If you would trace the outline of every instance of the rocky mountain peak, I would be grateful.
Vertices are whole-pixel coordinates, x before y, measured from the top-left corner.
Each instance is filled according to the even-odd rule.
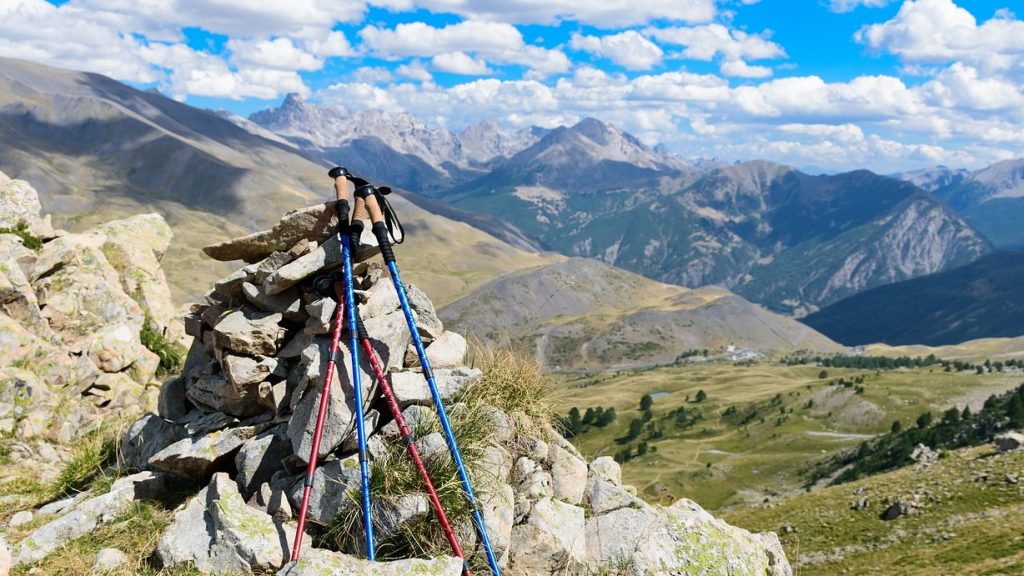
[[[971,175],[970,180],[977,183],[990,188],[991,192],[986,199],[1001,198],[1024,198],[1024,158],[1001,161]]]
[[[303,109],[306,105],[303,97],[298,93],[293,92],[287,94],[284,99],[281,106],[282,109]]]

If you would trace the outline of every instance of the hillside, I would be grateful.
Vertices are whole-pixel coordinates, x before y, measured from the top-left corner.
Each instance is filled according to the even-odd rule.
[[[1000,252],[988,255],[963,267],[869,290],[836,303],[804,318],[804,322],[839,342],[850,346],[872,343],[899,345],[921,344],[934,346],[951,344],[983,338],[1024,336],[1024,285],[1020,282],[1024,275],[1024,253]]]
[[[573,258],[542,267],[520,271],[495,280],[442,309],[441,317],[452,326],[483,341],[502,344],[509,342],[532,351],[548,366],[559,370],[618,369],[673,363],[687,351],[709,348],[718,352],[730,345],[763,353],[784,353],[796,350],[839,351],[840,346],[798,322],[767,311],[719,287],[707,287],[694,290],[660,283],[592,260]]]
[[[301,155],[290,145],[256,136],[214,113],[190,107],[153,92],[142,92],[100,75],[69,71],[0,57],[0,169],[12,177],[29,180],[37,187],[44,210],[54,215],[55,224],[79,231],[114,218],[149,212],[161,213],[175,233],[164,262],[175,301],[198,300],[203,287],[230,273],[230,267],[201,256],[200,248],[269,225],[288,211],[320,202],[333,195],[324,165]],[[505,272],[550,262],[548,257],[515,249],[471,227],[424,211],[400,198],[393,201],[413,239],[397,249],[407,278],[438,294],[442,304]],[[460,259],[449,258],[452,252],[463,254]]]
[[[900,175],[912,180],[919,180],[953,208],[963,215],[998,248],[1013,249],[1024,247],[1024,228],[1019,224],[1024,216],[1024,158],[1002,161],[975,172],[955,171],[939,168]]]
[[[490,174],[446,192],[443,198],[458,207],[501,217],[524,237],[537,239],[537,246],[570,255],[594,258],[654,279],[685,286],[720,284],[771,309],[801,315],[866,289],[969,263],[991,249],[987,241],[964,220],[925,191],[909,184],[862,170],[833,176],[811,176],[781,165],[758,161],[723,167],[707,172],[680,170],[656,162],[651,152],[626,138],[610,138],[590,122],[552,132],[536,144],[499,165]]]
[[[896,573],[908,576],[958,575],[969,576],[1008,576],[1024,573],[1024,550],[1020,536],[1024,529],[1024,517],[1019,480],[1024,464],[1023,450],[998,454],[992,445],[954,451],[928,465],[915,465],[854,482],[798,495],[764,506],[726,512],[727,520],[751,530],[777,530],[798,573],[826,576],[849,574],[887,576]],[[888,506],[899,499],[919,504],[914,514],[887,521],[880,518]]]

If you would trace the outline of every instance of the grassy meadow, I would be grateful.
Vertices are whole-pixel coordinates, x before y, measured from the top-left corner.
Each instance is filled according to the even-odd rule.
[[[712,510],[754,506],[803,492],[806,472],[829,454],[856,445],[872,435],[887,432],[896,420],[906,427],[925,411],[938,415],[950,406],[979,408],[988,396],[1009,390],[1024,382],[1024,372],[1014,370],[1001,373],[944,372],[941,366],[881,371],[830,367],[822,379],[822,367],[810,365],[788,366],[773,359],[751,363],[699,362],[635,372],[559,375],[554,398],[557,413],[564,416],[575,406],[583,415],[587,408],[615,408],[616,419],[603,427],[592,425],[572,440],[588,458],[619,454],[629,448],[632,457],[623,463],[623,481],[635,485],[646,500],[667,502],[675,498],[689,498]],[[647,421],[639,403],[645,394],[653,396]],[[641,432],[628,441],[633,419],[643,422]],[[699,391],[704,391],[704,401],[697,402]]]

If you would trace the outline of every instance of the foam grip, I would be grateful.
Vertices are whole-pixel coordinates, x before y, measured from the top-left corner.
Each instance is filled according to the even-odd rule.
[[[372,231],[378,242],[383,259],[386,263],[397,262],[388,235],[388,229],[383,221],[374,221],[372,225]]]
[[[360,197],[357,195],[354,202],[353,221],[358,220],[364,220],[369,218],[368,213],[366,207],[365,199]]]
[[[349,225],[350,249],[354,256],[360,244],[360,239],[365,225],[363,220],[359,219],[358,208],[353,215],[355,216]]]
[[[370,219],[375,225],[384,222],[384,217],[376,194],[371,194],[365,198],[366,208],[369,213]]]

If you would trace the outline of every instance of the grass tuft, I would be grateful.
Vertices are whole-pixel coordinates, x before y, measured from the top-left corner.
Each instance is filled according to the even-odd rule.
[[[510,348],[485,346],[475,348],[471,365],[482,370],[482,375],[465,394],[483,404],[495,407],[510,415],[523,414],[525,418],[514,418],[515,431],[518,435],[536,438],[545,437],[553,422],[553,411],[551,399],[552,382],[536,360]]]
[[[4,227],[0,227],[0,234],[13,234],[19,237],[22,241],[23,245],[27,248],[37,252],[43,249],[43,243],[42,239],[34,235],[29,231],[26,223],[22,221],[17,224],[14,228]]]
[[[181,368],[186,352],[181,345],[167,340],[162,332],[158,330],[152,318],[147,314],[139,335],[141,344],[159,357],[160,361],[156,374],[157,377],[163,377],[177,372]]]

